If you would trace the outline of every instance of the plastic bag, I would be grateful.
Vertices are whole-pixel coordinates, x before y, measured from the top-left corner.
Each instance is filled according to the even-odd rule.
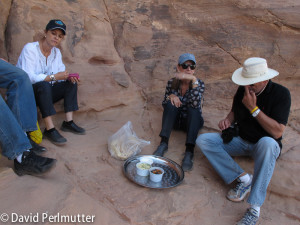
[[[29,133],[30,139],[36,143],[39,144],[42,142],[42,138],[43,136],[40,128],[38,122],[37,123],[37,127],[38,129]]]
[[[150,141],[146,141],[142,139],[139,139],[136,134],[133,130],[131,121],[129,121],[108,139],[108,149],[112,157],[117,158],[115,159],[125,160],[130,157],[135,155],[140,152],[143,147],[150,144]]]

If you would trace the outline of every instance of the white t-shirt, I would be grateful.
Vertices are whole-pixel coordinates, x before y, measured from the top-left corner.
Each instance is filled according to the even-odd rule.
[[[32,84],[42,81],[46,78],[47,75],[56,74],[56,73],[65,71],[65,66],[62,61],[62,57],[61,53],[59,49],[55,47],[52,48],[50,54],[47,59],[42,53],[40,49],[39,42],[33,42],[31,43],[27,43],[24,47],[20,55],[16,66],[24,70],[28,75],[30,79]]]

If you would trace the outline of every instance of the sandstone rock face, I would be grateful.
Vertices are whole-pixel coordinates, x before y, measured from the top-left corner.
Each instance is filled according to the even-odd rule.
[[[11,0],[5,0],[0,2],[0,18],[2,22],[0,24],[0,57],[5,58],[7,58],[7,55],[5,43],[5,31],[8,18],[11,4]]]
[[[80,138],[65,134],[70,144],[63,150],[47,142],[43,143],[48,149],[49,156],[56,157],[60,162],[56,169],[59,173],[53,174],[50,179],[41,181],[31,177],[16,178],[9,169],[1,173],[1,197],[21,192],[23,186],[34,195],[43,195],[44,198],[31,205],[31,210],[5,201],[0,208],[0,212],[11,211],[23,213],[48,211],[52,213],[62,212],[71,214],[80,213],[80,204],[85,207],[85,213],[96,214],[99,223],[103,217],[106,224],[233,224],[241,217],[247,207],[247,203],[233,204],[224,198],[228,189],[198,150],[196,156],[194,170],[186,175],[184,184],[170,190],[148,190],[134,185],[123,176],[121,170],[122,162],[112,159],[107,151],[107,138],[129,120],[133,121],[134,127],[141,137],[151,141],[151,145],[143,150],[142,154],[152,154],[158,142],[162,112],[161,103],[166,83],[174,74],[179,54],[186,52],[194,53],[197,60],[196,74],[206,83],[203,111],[206,126],[199,132],[218,131],[217,122],[226,116],[231,107],[231,101],[237,87],[231,81],[232,72],[241,66],[245,59],[255,56],[267,58],[269,67],[279,71],[280,75],[273,80],[289,88],[292,95],[292,106],[288,125],[284,137],[284,147],[269,187],[266,201],[262,209],[261,224],[300,224],[299,194],[300,179],[298,175],[300,164],[299,148],[300,116],[299,82],[300,78],[300,2],[296,0],[259,0],[146,0],[142,1],[132,0],[25,0],[2,0],[0,4],[0,57],[15,64],[24,45],[40,38],[48,21],[54,18],[61,18],[67,24],[67,34],[60,47],[65,65],[70,72],[78,72],[82,80],[79,89],[79,111],[76,118],[87,128],[87,136]],[[184,147],[185,135],[179,132],[173,132],[169,151],[167,156],[180,164]],[[253,172],[253,160],[238,159],[247,172]],[[49,196],[41,191],[48,186],[54,188],[53,195]],[[0,163],[0,167],[9,167],[13,165],[2,157]],[[27,201],[28,196],[17,196],[10,200],[16,203],[20,197]],[[59,113],[56,124],[64,117]],[[54,189],[55,182],[62,188]],[[58,200],[52,198],[57,192]],[[14,186],[13,193],[10,186]]]

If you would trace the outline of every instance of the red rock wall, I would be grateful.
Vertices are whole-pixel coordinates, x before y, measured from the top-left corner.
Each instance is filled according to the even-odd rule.
[[[230,79],[232,72],[241,65],[246,58],[253,56],[259,56],[267,59],[270,67],[278,70],[281,74],[276,80],[284,82],[293,91],[295,87],[294,80],[299,80],[299,33],[300,27],[299,16],[299,4],[296,0],[287,2],[279,1],[213,1],[209,0],[171,1],[167,0],[137,1],[116,0],[112,1],[41,1],[33,0],[23,1],[19,0],[11,1],[1,1],[1,16],[0,31],[1,57],[7,58],[10,62],[15,63],[24,45],[28,42],[35,41],[43,30],[50,18],[61,18],[67,25],[67,35],[61,47],[65,63],[70,71],[78,72],[82,75],[83,81],[80,90],[80,98],[81,110],[86,111],[92,109],[100,111],[108,107],[124,104],[128,104],[129,100],[124,98],[124,94],[132,99],[139,98],[141,88],[149,103],[160,105],[161,97],[167,79],[172,76],[178,56],[181,52],[190,52],[195,54],[198,62],[197,73],[207,84],[206,98],[205,105],[218,110],[227,109],[235,88]],[[93,99],[96,95],[102,96],[102,101]],[[299,108],[298,104],[293,104],[293,110]],[[111,89],[117,90],[117,93],[111,93]]]

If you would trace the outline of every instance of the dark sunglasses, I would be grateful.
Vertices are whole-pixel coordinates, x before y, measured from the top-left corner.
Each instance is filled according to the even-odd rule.
[[[189,66],[191,70],[195,70],[196,66],[196,65],[182,64],[179,65],[184,69],[187,69]]]

